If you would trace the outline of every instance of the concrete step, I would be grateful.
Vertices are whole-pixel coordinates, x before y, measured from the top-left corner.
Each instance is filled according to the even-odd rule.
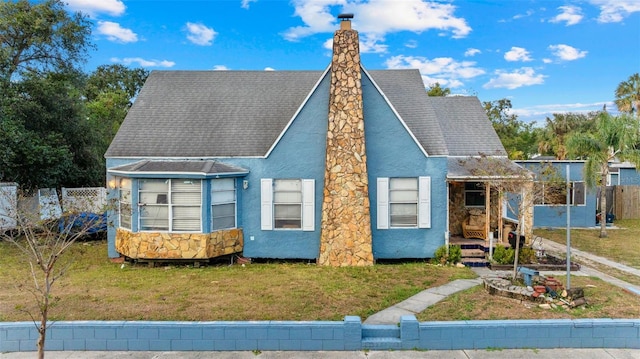
[[[400,327],[388,325],[380,324],[378,325],[368,325],[362,329],[362,334],[363,338],[400,338]]]
[[[485,251],[481,249],[462,249],[461,251],[463,260],[465,258],[485,258]]]
[[[362,342],[362,349],[382,349],[387,350],[402,349],[402,342],[400,338],[388,337],[375,337],[371,338],[363,337]]]
[[[462,258],[462,262],[465,266],[470,267],[486,267],[490,264],[489,263],[486,259],[482,258]]]

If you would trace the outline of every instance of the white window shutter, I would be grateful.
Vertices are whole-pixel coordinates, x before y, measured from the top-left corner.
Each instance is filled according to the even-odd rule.
[[[314,231],[315,227],[315,179],[302,179],[302,198],[303,202],[302,211],[302,227],[303,231]]]
[[[431,228],[431,177],[419,177],[419,181],[418,198],[419,201],[418,206],[418,228]]]
[[[273,180],[269,178],[262,178],[261,181],[261,230],[273,230],[273,188],[272,184]]]
[[[381,178],[377,178],[377,229],[389,229],[389,178],[379,177]]]

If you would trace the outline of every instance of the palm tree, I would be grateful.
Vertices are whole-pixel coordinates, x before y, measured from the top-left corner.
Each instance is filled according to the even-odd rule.
[[[636,117],[640,116],[640,73],[635,73],[629,77],[629,79],[620,83],[615,90],[615,95],[616,99],[615,102],[620,112],[631,113],[635,113]]]
[[[585,158],[584,176],[587,186],[592,188],[599,184],[600,190],[600,211],[601,215],[600,226],[600,238],[607,238],[606,225],[606,182],[609,171],[609,163],[614,160],[628,161],[634,164],[636,168],[640,168],[640,149],[635,147],[640,141],[640,122],[625,113],[615,117],[603,111],[596,118],[595,129],[591,132],[577,132],[571,135],[566,143],[569,153],[576,158]]]

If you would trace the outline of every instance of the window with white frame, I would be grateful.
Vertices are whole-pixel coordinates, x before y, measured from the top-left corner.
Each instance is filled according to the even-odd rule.
[[[377,229],[400,228],[431,228],[431,182],[429,177],[390,178],[382,177],[377,179]]]
[[[484,184],[480,182],[465,182],[465,188],[464,192],[465,200],[465,207],[485,207],[485,198],[486,196]]]
[[[535,199],[535,205],[566,205],[567,198],[566,183],[536,182],[536,193],[538,193]],[[570,183],[570,188],[569,197],[570,205],[585,205],[586,201],[586,189],[584,181],[574,181]]]
[[[212,230],[217,230],[235,228],[236,226],[236,180],[233,178],[212,179]]]
[[[131,194],[132,188],[132,183],[131,179],[127,178],[117,178],[116,182],[118,186],[119,205],[118,209],[119,213],[119,226],[123,228],[131,230],[132,218]]]
[[[150,230],[184,232],[201,231],[201,181],[188,179],[141,179],[139,182],[140,230]]]
[[[315,181],[312,179],[275,179],[265,178],[261,180],[261,230],[286,229],[301,229],[304,231],[313,231],[315,228]]]

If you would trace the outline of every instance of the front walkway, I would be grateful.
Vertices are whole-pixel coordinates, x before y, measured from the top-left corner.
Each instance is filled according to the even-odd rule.
[[[399,324],[401,315],[416,315],[450,295],[473,287],[482,283],[482,277],[494,273],[489,268],[471,268],[479,277],[475,279],[459,279],[441,286],[427,289],[405,300],[368,317],[362,324]],[[570,273],[574,275],[585,275],[597,277],[611,284],[635,294],[640,295],[640,287],[611,276],[588,266],[589,263],[596,263],[640,277],[640,270],[586,252],[571,248],[571,256],[583,263],[588,263],[582,265],[580,271]],[[565,256],[567,247],[546,239],[542,239],[542,245],[547,253]],[[543,272],[543,274],[550,274],[561,275],[567,272]]]

